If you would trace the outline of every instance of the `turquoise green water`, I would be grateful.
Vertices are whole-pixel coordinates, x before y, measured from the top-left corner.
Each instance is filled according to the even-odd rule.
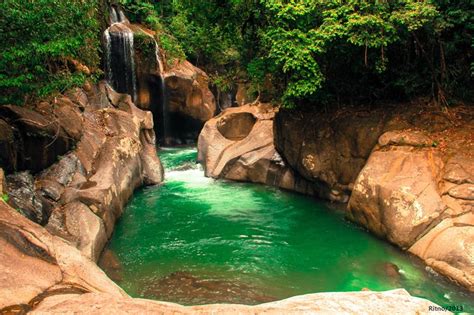
[[[474,296],[448,283],[441,277],[427,271],[421,263],[345,220],[343,214],[311,198],[259,185],[219,181],[206,178],[194,162],[196,155],[195,149],[164,149],[160,154],[166,170],[166,181],[163,186],[146,188],[137,192],[117,226],[109,247],[116,255],[122,267],[118,283],[132,296],[165,300],[185,304],[201,304],[225,302],[255,304],[302,294],[326,291],[385,290],[403,287],[414,295],[427,298],[441,305],[463,305],[464,309],[474,311]]]

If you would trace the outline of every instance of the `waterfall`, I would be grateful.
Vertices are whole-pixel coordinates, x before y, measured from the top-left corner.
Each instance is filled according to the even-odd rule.
[[[153,38],[155,46],[155,52],[156,68],[147,70],[149,73],[143,73],[143,68],[140,60],[135,64],[135,58],[134,35],[130,23],[119,6],[109,5],[110,19],[110,26],[104,31],[105,53],[105,73],[106,79],[110,86],[117,92],[131,95],[133,102],[152,111],[155,116],[157,134],[161,143],[165,144],[169,143],[170,127],[170,123],[165,80],[164,79],[164,65],[160,55],[160,49],[156,40],[150,35]],[[140,104],[140,99],[138,95],[142,96],[143,89],[148,89],[148,92],[151,96],[148,104]],[[139,73],[140,78],[136,77]]]
[[[110,10],[110,20],[111,24],[117,23],[121,23],[128,22],[128,21],[123,12],[118,8],[114,6],[112,6]]]
[[[120,8],[111,5],[110,10],[110,19],[111,25],[104,33],[104,38],[106,45],[106,78],[108,82],[117,92],[130,94],[134,102],[137,98],[137,81],[135,69],[134,44],[134,35],[132,31],[129,27],[129,22]]]
[[[170,131],[168,103],[166,91],[166,87],[164,73],[164,66],[160,56],[159,47],[158,43],[155,40],[155,56],[157,64],[159,68],[160,76],[160,88],[161,110],[161,118],[162,128],[161,139],[164,145],[169,145],[169,139]]]

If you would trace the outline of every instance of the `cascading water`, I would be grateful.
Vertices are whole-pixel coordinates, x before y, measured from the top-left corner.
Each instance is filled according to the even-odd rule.
[[[142,66],[139,59],[135,62],[134,34],[130,27],[130,23],[120,8],[111,4],[110,9],[110,25],[104,33],[104,38],[106,46],[105,66],[106,70],[106,78],[108,82],[117,92],[122,93],[130,94],[133,100],[138,106],[142,106],[152,111],[155,116],[156,125],[157,127],[156,132],[161,143],[167,144],[169,139],[170,129],[169,116],[166,95],[166,87],[164,79],[164,66],[160,56],[159,46],[155,39],[150,34],[150,38],[154,41],[155,51],[156,68],[150,69]],[[149,97],[142,97],[148,93]],[[143,95],[143,91],[147,91]]]
[[[127,20],[125,16],[121,10],[116,7],[112,6],[110,10],[110,22],[112,23],[110,24],[127,22]]]
[[[170,132],[169,118],[168,103],[166,95],[166,87],[164,73],[164,66],[160,56],[158,43],[155,40],[155,48],[156,62],[158,63],[160,74],[160,88],[161,110],[162,125],[161,136],[161,140],[164,145],[169,145],[168,140]]]
[[[136,101],[137,95],[137,81],[135,69],[134,44],[134,36],[132,31],[129,27],[129,23],[122,11],[118,8],[113,6],[110,9],[110,18],[111,26],[104,32],[104,36],[106,44],[106,77],[108,82],[117,92],[130,94],[133,101]]]

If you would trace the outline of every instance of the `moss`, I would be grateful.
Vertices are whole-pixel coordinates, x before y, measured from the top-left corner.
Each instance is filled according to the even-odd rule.
[[[9,197],[8,194],[2,194],[0,198],[2,200],[6,203],[9,201]]]
[[[139,32],[134,33],[134,42],[136,49],[137,49],[145,56],[154,56],[155,54],[156,47],[155,40],[149,35],[141,31]]]

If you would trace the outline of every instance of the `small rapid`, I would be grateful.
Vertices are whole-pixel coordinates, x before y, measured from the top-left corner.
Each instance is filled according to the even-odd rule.
[[[163,186],[144,188],[136,193],[118,223],[108,249],[114,253],[121,267],[117,281],[131,296],[162,300],[184,304],[234,303],[257,304],[303,294],[327,291],[386,290],[403,287],[413,295],[429,299],[440,305],[462,305],[466,311],[474,311],[474,296],[450,283],[422,264],[419,260],[376,238],[344,219],[344,213],[308,197],[254,184],[219,181],[204,177],[201,167],[195,163],[196,148],[162,149],[160,156],[166,170],[166,180]]]

